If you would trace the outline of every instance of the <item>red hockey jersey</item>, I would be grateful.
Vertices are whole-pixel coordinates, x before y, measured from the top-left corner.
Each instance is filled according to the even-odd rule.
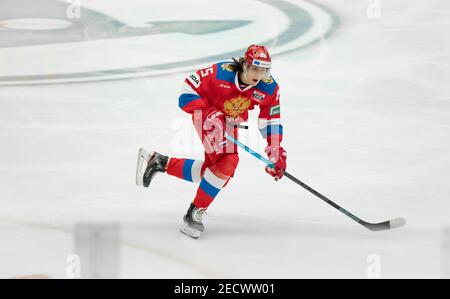
[[[191,74],[185,79],[182,92],[179,98],[179,107],[184,111],[191,114],[196,110],[204,110],[210,107],[214,107],[223,113],[229,120],[233,120],[237,122],[246,121],[248,118],[248,110],[253,110],[255,106],[259,106],[260,110],[258,121],[258,126],[263,137],[267,139],[270,144],[274,139],[281,143],[283,132],[283,128],[280,121],[280,101],[279,86],[271,75],[268,79],[262,80],[255,86],[248,86],[243,89],[240,88],[237,74],[230,65],[232,62],[220,62]]]

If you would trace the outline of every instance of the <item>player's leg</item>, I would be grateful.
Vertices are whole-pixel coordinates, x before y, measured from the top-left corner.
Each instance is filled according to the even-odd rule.
[[[192,237],[198,238],[204,229],[202,221],[202,216],[206,210],[221,190],[227,183],[229,179],[233,176],[239,160],[237,153],[237,148],[233,143],[229,143],[225,137],[225,132],[220,130],[212,129],[202,124],[197,124],[194,117],[194,127],[198,134],[205,149],[205,162],[203,166],[204,170],[203,176],[194,199],[191,203],[187,212],[183,217],[184,223],[180,231]],[[226,127],[227,134],[232,134],[237,138],[237,128]]]
[[[221,190],[228,183],[229,179],[233,176],[239,160],[238,155],[234,153],[235,154],[223,154],[210,166],[206,167],[204,174],[197,191],[196,195],[187,212],[183,217],[184,223],[181,229],[182,232],[194,238],[198,238],[204,230],[204,226],[202,220],[202,216]]]
[[[144,149],[140,149],[138,156],[138,162],[136,174],[136,185],[141,186],[148,187],[154,176],[159,172],[168,174],[187,181],[198,183],[201,181],[205,169],[204,165],[204,161],[181,158],[169,157],[156,152],[147,153]]]
[[[166,170],[167,174],[177,177],[181,179],[195,183],[199,183],[203,176],[205,169],[204,165],[204,161],[200,160],[196,160],[183,158],[179,158],[171,157],[168,161]]]
[[[193,201],[194,205],[199,208],[202,208],[206,210],[220,191],[226,185],[228,181],[234,174],[234,172],[237,167],[239,160],[238,154],[234,153],[230,154],[224,154],[211,165],[206,168],[195,197]]]

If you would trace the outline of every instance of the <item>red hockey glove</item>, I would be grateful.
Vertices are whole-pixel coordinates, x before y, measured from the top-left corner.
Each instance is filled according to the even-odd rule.
[[[206,151],[209,153],[215,152],[216,153],[221,153],[225,152],[226,137],[225,139],[226,122],[224,114],[220,111],[213,107],[212,107],[202,112],[203,143]]]
[[[287,157],[286,152],[281,146],[275,145],[268,145],[265,150],[269,160],[270,161],[275,164],[274,165],[274,169],[268,166],[267,165],[265,169],[267,173],[274,177],[277,182],[283,176],[286,169],[286,161]]]

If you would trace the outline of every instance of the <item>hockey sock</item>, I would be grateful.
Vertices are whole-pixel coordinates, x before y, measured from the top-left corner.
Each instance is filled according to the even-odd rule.
[[[217,195],[227,182],[229,178],[221,178],[217,176],[208,168],[207,168],[201,181],[195,198],[193,202],[197,208],[208,208],[208,207]]]
[[[202,169],[204,162],[200,160],[184,159],[174,158],[170,158],[168,162],[167,168],[166,170],[167,174],[177,177],[184,180],[196,183],[200,182],[202,178]]]

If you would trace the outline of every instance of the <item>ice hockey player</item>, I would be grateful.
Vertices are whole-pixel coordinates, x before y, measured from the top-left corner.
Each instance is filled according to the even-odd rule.
[[[194,238],[198,238],[204,230],[202,216],[217,195],[233,176],[239,160],[237,146],[226,138],[226,134],[238,139],[238,124],[248,119],[248,111],[259,105],[258,127],[262,135],[268,141],[265,150],[269,160],[274,163],[274,168],[266,167],[266,172],[277,180],[281,178],[286,168],[286,152],[280,145],[283,134],[283,130],[280,120],[280,99],[279,86],[270,74],[271,64],[271,58],[266,48],[258,45],[250,45],[245,53],[244,57],[226,62],[220,62],[192,73],[185,79],[182,92],[179,98],[179,107],[184,111],[192,115],[194,126],[201,140],[205,150],[204,161],[182,158],[168,157],[156,152],[147,153],[144,149],[140,149],[138,157],[138,165],[136,175],[136,183],[140,186],[148,187],[156,173],[162,172],[195,183],[200,183],[197,192],[186,213],[183,218],[184,223],[180,231]]]

